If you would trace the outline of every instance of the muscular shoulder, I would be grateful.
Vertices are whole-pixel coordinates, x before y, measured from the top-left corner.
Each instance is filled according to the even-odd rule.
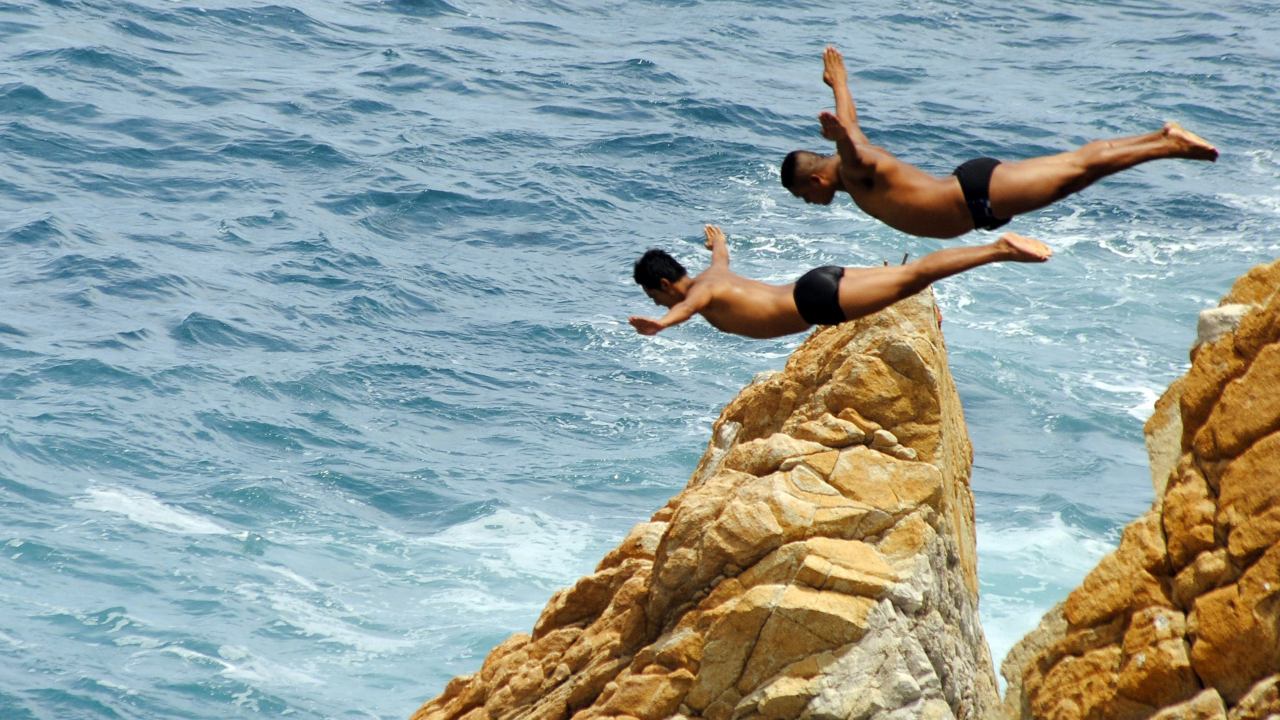
[[[726,269],[717,268],[707,270],[696,278],[691,294],[696,292],[708,300],[715,300],[723,297],[743,281],[741,277]]]

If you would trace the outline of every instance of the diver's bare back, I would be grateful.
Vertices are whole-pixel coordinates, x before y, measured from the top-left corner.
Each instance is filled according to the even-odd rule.
[[[841,149],[840,184],[862,211],[900,231],[913,235],[938,238],[951,238],[971,230],[973,226],[960,184],[955,176],[939,178],[897,158],[883,148],[865,144],[854,144],[847,129],[830,112],[820,115],[824,134],[835,140]],[[845,147],[854,149],[851,160],[845,160]]]
[[[711,292],[711,300],[701,313],[708,322],[719,330],[754,338],[770,338],[805,331],[810,325],[799,316],[793,295],[794,284],[776,286],[741,276],[725,268],[712,267],[698,275],[694,281],[696,285],[705,285]]]
[[[837,145],[835,156],[816,156],[818,161],[806,160],[802,178],[797,179],[795,153],[789,155],[782,168],[783,185],[807,202],[830,203],[836,189],[848,192],[860,209],[900,231],[927,237],[951,238],[976,229],[995,230],[1019,214],[1037,210],[1083,189],[1102,178],[1152,160],[1167,159],[1217,160],[1218,151],[1212,144],[1174,122],[1167,122],[1159,130],[1132,136],[1092,141],[1072,150],[1005,163],[990,157],[975,158],[958,166],[949,177],[936,177],[871,144],[858,124],[856,106],[849,88],[842,55],[830,45],[824,52],[824,82],[833,89],[837,112],[819,114],[823,136]]]

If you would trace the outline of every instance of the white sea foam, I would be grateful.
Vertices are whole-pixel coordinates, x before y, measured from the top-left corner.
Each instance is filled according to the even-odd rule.
[[[112,690],[119,694],[126,695],[138,695],[137,689],[102,678],[98,678],[93,681],[102,687]]]
[[[468,551],[488,574],[499,577],[533,576],[560,582],[582,573],[568,570],[586,565],[586,571],[601,542],[600,530],[590,523],[551,517],[542,513],[520,514],[507,509],[499,509],[492,514],[451,527],[422,541],[428,544]]]
[[[133,522],[153,529],[176,534],[194,535],[227,534],[231,532],[215,522],[196,514],[164,503],[151,495],[130,489],[105,487],[101,488],[91,487],[74,504],[77,508],[123,515]]]
[[[219,658],[178,645],[171,644],[160,648],[158,652],[175,656],[189,663],[205,666],[213,666],[225,669],[230,666],[226,662]],[[134,655],[135,658],[147,655],[147,650]]]
[[[468,612],[482,606],[487,614],[514,615],[527,612],[530,608],[528,603],[514,601],[493,593],[486,588],[476,587],[472,588],[458,587],[434,593],[421,599],[418,604],[439,617],[453,617],[459,622],[472,622],[479,625],[485,622],[482,617]]]
[[[244,647],[227,645],[219,647],[218,652],[224,661],[224,669],[221,674],[227,677],[239,680],[255,686],[272,686],[321,685],[324,681],[308,673],[254,656],[250,650]]]
[[[247,698],[255,689],[266,688],[276,692],[303,686],[321,686],[326,684],[325,680],[303,670],[266,659],[249,648],[235,645],[223,645],[218,647],[216,655],[200,651],[175,643],[166,643],[150,638],[128,636],[119,639],[115,644],[123,646],[136,646],[140,649],[133,653],[127,666],[133,666],[138,662],[148,658],[171,656],[191,665],[211,669],[220,676],[242,682],[249,686],[245,693]]]
[[[1154,413],[1155,403],[1160,395],[1160,391],[1150,387],[1141,385],[1125,385],[1106,382],[1093,377],[1086,377],[1087,382],[1094,387],[1109,393],[1136,396],[1138,402],[1126,408],[1127,414],[1141,422],[1145,422]]]
[[[413,645],[412,641],[397,637],[386,637],[369,632],[349,622],[347,618],[357,614],[340,602],[328,597],[304,598],[285,587],[245,583],[235,587],[236,594],[255,606],[264,602],[284,621],[322,642],[330,642],[353,648],[359,652],[377,654],[398,651]],[[258,566],[276,572],[272,566]]]
[[[1237,209],[1249,212],[1263,213],[1275,216],[1280,215],[1280,191],[1273,194],[1254,194],[1222,193],[1217,196],[1219,200]]]
[[[290,569],[281,566],[271,565],[259,565],[260,568],[280,575],[286,578],[309,591],[315,592],[319,592],[320,588],[310,581]]]
[[[979,519],[977,525],[977,538],[982,586],[980,617],[997,667],[1013,645],[1034,628],[1052,605],[1066,596],[1113,546],[1108,540],[1067,525],[1058,513],[1053,513],[1024,526],[996,527]]]
[[[123,635],[113,639],[113,644],[120,646],[134,646],[145,649],[155,649],[163,646],[163,641],[154,638],[138,635]]]
[[[312,685],[322,685],[324,681],[304,672],[272,662],[256,656],[247,648],[225,645],[219,647],[217,656],[193,650],[184,646],[170,644],[156,650],[144,650],[135,654],[133,658],[141,658],[156,652],[175,656],[193,665],[216,668],[219,675],[244,682],[253,686],[278,688],[295,687],[299,684]]]

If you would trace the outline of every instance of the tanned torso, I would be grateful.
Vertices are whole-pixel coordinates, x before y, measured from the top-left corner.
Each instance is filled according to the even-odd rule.
[[[701,311],[702,316],[717,329],[754,338],[769,338],[805,331],[810,325],[801,318],[796,307],[793,294],[794,284],[776,286],[743,277],[723,268],[713,267],[696,276],[694,286],[704,287],[711,292],[711,300]]]
[[[859,162],[840,162],[840,183],[862,211],[903,232],[919,236],[949,238],[970,231],[973,227],[959,182],[954,176],[938,178],[895,158],[882,148],[859,144],[856,149]]]

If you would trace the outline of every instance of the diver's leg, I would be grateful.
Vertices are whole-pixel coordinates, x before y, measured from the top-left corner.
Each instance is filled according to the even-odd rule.
[[[948,248],[936,251],[906,265],[865,268],[846,268],[839,290],[840,305],[847,319],[852,319],[873,313],[923,290],[936,281],[992,262],[1045,262],[1052,254],[1052,250],[1039,241],[1013,233],[1004,233],[997,241],[985,245]]]
[[[1143,135],[1091,142],[1073,151],[1037,158],[1000,164],[993,170],[989,190],[990,205],[994,216],[1008,218],[1041,208],[1087,187],[1102,178],[1151,160],[1177,158],[1215,161],[1218,152],[1210,143],[1170,121],[1161,130]]]

